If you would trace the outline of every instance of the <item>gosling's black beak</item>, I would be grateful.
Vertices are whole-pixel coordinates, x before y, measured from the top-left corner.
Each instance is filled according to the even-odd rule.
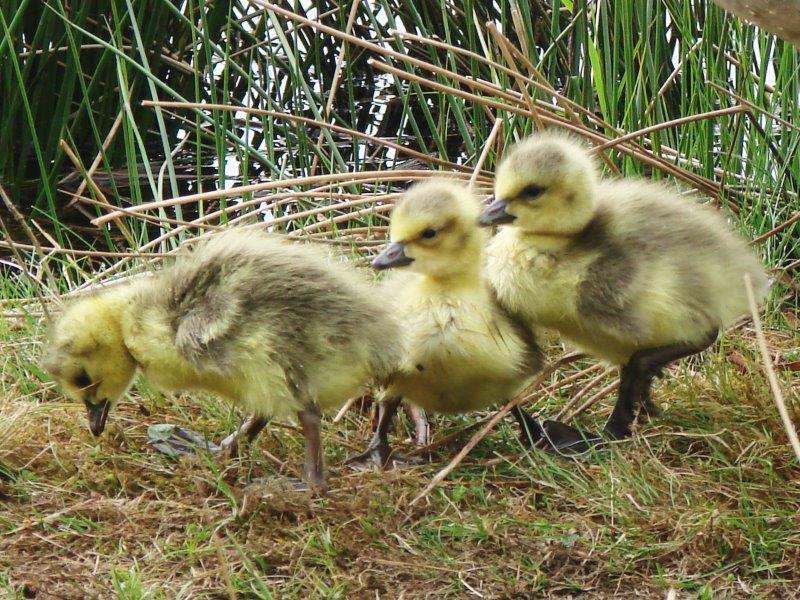
[[[86,407],[89,421],[89,428],[93,435],[98,436],[104,431],[105,425],[109,412],[111,404],[109,400],[102,400],[97,403],[93,403],[89,400],[85,400],[84,403]]]
[[[479,225],[486,226],[509,223],[515,220],[516,216],[510,214],[506,211],[507,207],[507,201],[500,199],[495,199],[481,212],[479,219]]]
[[[405,243],[401,242],[395,242],[387,245],[386,247],[371,263],[373,268],[380,270],[396,267],[402,267],[411,263],[415,260],[409,257],[405,254]]]

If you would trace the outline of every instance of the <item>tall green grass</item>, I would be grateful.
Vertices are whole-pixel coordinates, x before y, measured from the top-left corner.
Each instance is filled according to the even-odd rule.
[[[169,251],[183,237],[202,231],[195,221],[218,209],[224,212],[206,223],[217,226],[253,210],[249,221],[319,209],[319,213],[282,221],[278,229],[337,236],[357,243],[380,232],[386,217],[364,209],[380,203],[380,194],[401,189],[418,174],[392,181],[388,174],[397,169],[472,169],[497,118],[505,125],[483,168],[490,173],[503,147],[537,128],[529,104],[536,103],[541,121],[570,126],[585,136],[612,138],[685,117],[685,122],[662,128],[605,152],[608,169],[625,174],[675,178],[726,206],[748,236],[758,237],[791,218],[800,208],[800,141],[798,52],[790,44],[744,24],[707,1],[633,0],[589,2],[451,2],[443,0],[270,4],[261,0],[223,2],[150,0],[123,0],[82,2],[6,0],[0,8],[0,180],[14,200],[49,238],[43,246],[70,249]],[[236,209],[239,199],[253,200],[253,192],[165,207],[145,212],[151,218],[124,217],[125,225],[94,226],[90,221],[116,207],[127,207],[194,193],[281,179],[285,186],[254,194],[264,200]],[[799,258],[797,222],[760,243],[760,252],[772,266],[790,265]],[[292,181],[299,177],[350,172],[382,172],[366,182],[324,185],[309,196],[272,202],[282,193],[312,189]],[[59,252],[54,257],[72,285],[116,257],[80,256]],[[142,106],[142,101],[199,102],[274,111],[281,115],[253,115],[230,110]],[[749,109],[709,118],[704,113],[737,106]],[[80,157],[77,167],[65,154],[63,142]],[[18,229],[15,241],[28,242]]]

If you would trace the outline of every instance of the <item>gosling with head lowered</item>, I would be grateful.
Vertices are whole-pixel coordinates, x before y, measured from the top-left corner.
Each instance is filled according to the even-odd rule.
[[[552,328],[590,354],[622,367],[618,399],[604,431],[611,438],[626,438],[639,409],[651,412],[650,391],[652,381],[670,362],[698,353],[711,345],[724,327],[748,310],[743,277],[748,273],[759,298],[764,296],[767,281],[762,265],[715,211],[658,184],[639,180],[600,180],[596,166],[582,144],[555,133],[535,135],[514,146],[502,160],[495,177],[495,199],[479,218],[483,225],[505,224],[488,246],[487,274],[502,305],[531,325]],[[582,451],[586,446],[579,431],[566,429],[555,445]]]
[[[482,409],[509,399],[524,386],[541,367],[541,352],[532,333],[512,320],[497,304],[481,272],[486,233],[478,227],[479,203],[470,190],[453,179],[431,179],[410,188],[398,202],[391,215],[390,242],[372,264],[377,269],[397,269],[382,285],[391,299],[405,335],[406,350],[399,369],[391,378],[379,410],[378,426],[368,450],[353,461],[371,459],[383,467],[392,456],[387,437],[393,416],[402,399],[428,411],[453,414]],[[514,415],[533,437],[542,434],[534,419],[517,408]]]
[[[325,492],[323,451],[320,438],[320,410],[334,408],[359,392],[367,381],[384,378],[397,367],[400,353],[398,325],[373,286],[322,251],[262,233],[233,230],[212,237],[155,274],[104,290],[73,302],[53,327],[43,364],[69,397],[86,405],[92,434],[101,434],[111,407],[126,393],[138,371],[162,390],[204,390],[232,401],[254,415],[241,430],[252,439],[267,422],[267,417],[298,417],[306,441],[305,479],[315,492]],[[226,441],[235,446],[234,435]]]

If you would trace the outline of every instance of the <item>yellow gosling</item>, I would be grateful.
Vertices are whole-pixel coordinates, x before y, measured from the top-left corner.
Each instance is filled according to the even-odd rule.
[[[366,453],[353,458],[358,461],[370,458],[382,466],[389,460],[391,452],[386,438],[391,420],[402,398],[427,411],[450,414],[479,410],[509,399],[525,385],[541,366],[541,353],[532,333],[518,324],[500,308],[481,272],[486,233],[477,226],[479,202],[466,187],[452,180],[433,179],[413,186],[407,191],[392,211],[390,230],[391,242],[372,264],[377,269],[397,269],[382,284],[404,331],[406,350],[399,370],[391,378],[381,407],[378,428]],[[535,421],[520,411],[518,417],[523,425],[536,429]]]
[[[488,246],[487,274],[501,304],[533,327],[542,326],[555,330],[582,349],[621,368],[619,399],[606,426],[606,433],[613,438],[627,437],[638,406],[648,409],[651,381],[669,362],[697,353],[711,345],[721,329],[748,310],[742,276],[748,272],[761,298],[767,287],[763,268],[741,239],[734,235],[718,213],[659,184],[640,180],[601,180],[586,149],[576,141],[555,133],[537,134],[514,146],[502,160],[495,179],[495,200],[481,214],[482,225],[505,224]]]
[[[110,408],[128,391],[138,371],[162,390],[199,390],[210,392],[235,403],[255,415],[243,429],[252,437],[264,426],[267,417],[298,417],[306,439],[305,478],[318,493],[325,490],[323,455],[320,439],[320,411],[337,407],[374,378],[386,378],[399,361],[399,329],[378,292],[340,262],[309,246],[297,245],[263,233],[232,230],[206,240],[156,274],[89,295],[72,303],[53,327],[42,362],[68,396],[86,405],[92,434],[102,433]]]

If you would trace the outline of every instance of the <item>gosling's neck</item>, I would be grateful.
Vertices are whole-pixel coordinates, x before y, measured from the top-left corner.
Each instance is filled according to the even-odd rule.
[[[561,233],[541,232],[531,231],[519,228],[515,228],[515,235],[527,246],[532,247],[541,252],[546,253],[557,253],[562,251],[572,244],[574,240],[580,232]]]
[[[583,237],[596,218],[596,211],[592,211],[577,223],[569,227],[559,224],[552,229],[545,226],[526,228],[512,226],[517,237],[521,241],[528,247],[532,247],[543,253],[556,254],[565,250]]]
[[[423,285],[432,291],[449,291],[478,288],[482,285],[481,267],[483,260],[482,251],[479,247],[464,252],[458,259],[450,262],[447,270],[421,273]]]
[[[148,324],[144,318],[145,313],[153,309],[156,303],[149,296],[156,289],[154,278],[150,275],[145,275],[137,278],[121,286],[119,290],[113,292],[116,305],[116,311],[119,316],[119,325],[121,329],[121,341],[140,369],[144,369],[147,365],[147,361],[142,356],[139,347],[140,338],[151,333],[146,331]]]

